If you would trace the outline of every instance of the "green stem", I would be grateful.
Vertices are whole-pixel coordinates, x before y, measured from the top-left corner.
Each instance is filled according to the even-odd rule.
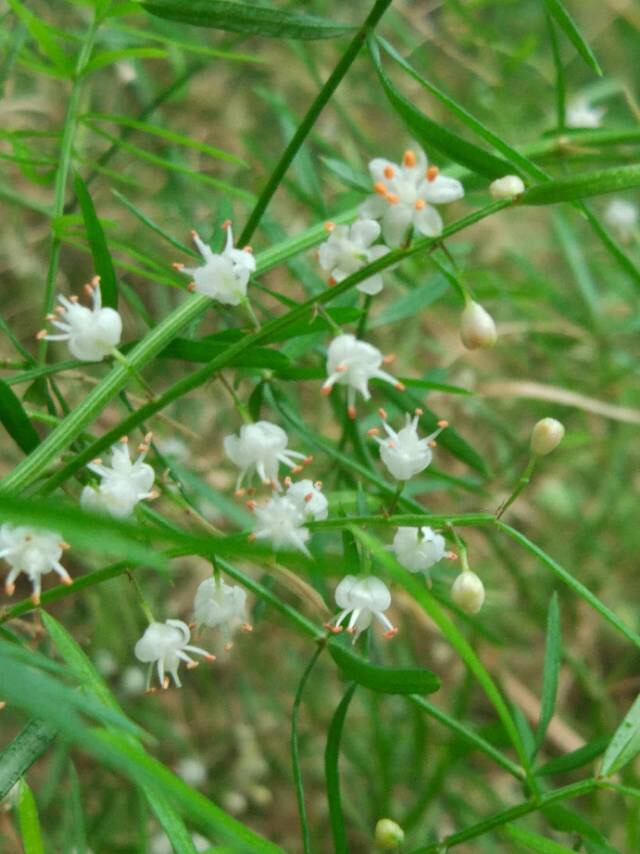
[[[366,293],[363,304],[363,312],[358,323],[356,333],[356,337],[359,339],[363,338],[365,333],[370,309],[373,299],[371,295],[367,294]]]
[[[529,459],[525,469],[518,481],[512,493],[500,506],[496,512],[496,519],[499,519],[509,507],[513,504],[520,494],[526,487],[529,483],[537,461],[537,457],[533,454]]]
[[[95,15],[76,61],[72,86],[68,102],[62,133],[59,156],[59,163],[56,174],[53,207],[51,211],[51,222],[55,224],[64,212],[66,187],[71,164],[78,109],[83,81],[83,73],[91,56],[98,27],[98,22]],[[50,313],[53,307],[61,244],[60,238],[53,234],[42,312],[43,317]],[[47,349],[47,341],[42,339],[38,348],[38,362],[44,362]]]
[[[279,160],[260,196],[238,240],[238,245],[242,246],[249,242],[274,194],[280,185],[289,167],[314,125],[320,114],[365,44],[368,33],[373,30],[393,0],[376,0],[372,10],[354,36],[347,49],[310,107]]]
[[[398,481],[395,492],[392,497],[388,510],[388,516],[392,516],[395,511],[397,505],[406,484],[406,481]]]
[[[311,842],[304,796],[304,788],[300,763],[298,739],[298,725],[299,713],[304,689],[319,657],[325,647],[325,643],[323,642],[318,645],[301,678],[295,697],[292,711],[291,734],[291,752],[294,781],[302,834],[303,854],[311,854]]]

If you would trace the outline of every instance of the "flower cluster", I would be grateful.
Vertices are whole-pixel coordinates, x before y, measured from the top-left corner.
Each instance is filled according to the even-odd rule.
[[[328,518],[328,501],[321,491],[322,483],[305,480],[294,483],[288,477],[285,481],[287,488],[284,494],[275,494],[261,507],[251,500],[248,505],[255,513],[257,521],[256,529],[252,535],[251,539],[269,539],[275,548],[293,548],[303,552],[307,557],[311,556],[306,545],[311,533],[304,523],[313,520],[318,521]]]
[[[126,436],[121,440],[120,444],[112,448],[110,465],[105,465],[98,459],[89,464],[88,468],[102,479],[98,486],[88,485],[84,487],[81,496],[81,505],[88,510],[106,513],[116,518],[124,518],[130,516],[137,504],[142,500],[155,497],[153,490],[155,475],[153,468],[144,461],[151,439],[151,434],[147,434],[144,442],[140,444],[138,456],[132,461]]]

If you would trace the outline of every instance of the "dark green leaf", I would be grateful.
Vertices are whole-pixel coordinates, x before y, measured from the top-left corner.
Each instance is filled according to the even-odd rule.
[[[11,789],[48,747],[57,735],[56,729],[51,725],[39,720],[31,720],[5,748],[0,754],[0,801],[6,796]]]
[[[602,76],[602,71],[596,58],[591,48],[584,38],[567,10],[561,0],[544,0],[545,6],[558,25],[573,44],[578,53],[591,68],[600,76]]]
[[[18,398],[8,385],[0,379],[0,420],[6,431],[14,440],[25,454],[29,454],[40,442],[40,438]]]
[[[540,715],[535,736],[536,752],[543,742],[546,731],[553,714],[555,706],[562,652],[559,607],[557,593],[554,592],[550,601],[547,619],[547,628],[544,663],[541,705]]]
[[[279,38],[310,40],[331,38],[344,35],[353,31],[352,27],[314,16],[297,14],[255,4],[248,4],[223,0],[152,0],[141,5],[153,15],[182,23],[249,35],[253,34]]]
[[[370,52],[383,89],[392,107],[417,140],[427,151],[436,150],[443,156],[467,168],[471,171],[492,179],[498,178],[513,172],[513,166],[508,162],[489,153],[459,136],[433,120],[417,109],[414,104],[397,90],[382,67],[378,47],[374,40],[369,40]]]
[[[511,824],[507,824],[503,829],[503,833],[519,845],[538,854],[573,854],[574,849],[565,846],[558,843],[551,839],[542,836],[527,829],[521,828]]]
[[[102,226],[96,213],[92,198],[85,184],[80,175],[76,173],[74,177],[74,190],[82,212],[87,238],[90,247],[96,273],[100,278],[101,290],[103,305],[117,309],[118,294],[115,271]]]
[[[640,185],[640,166],[632,165],[585,173],[579,173],[566,178],[559,178],[531,188],[520,197],[519,204],[530,205],[543,205],[578,200],[592,196],[625,190]]]
[[[189,362],[206,363],[225,352],[226,346],[218,341],[209,341],[205,339],[196,340],[180,338],[176,338],[160,353],[159,357],[182,359]],[[240,354],[229,363],[235,366],[265,368],[272,369],[286,368],[291,363],[286,355],[276,350],[262,347],[254,347],[248,351]]]
[[[426,694],[436,692],[441,686],[441,681],[437,675],[423,668],[401,668],[387,667],[373,664],[333,639],[328,646],[330,654],[346,678],[378,693],[391,694]]]
[[[610,740],[607,736],[595,740],[571,752],[553,759],[546,763],[535,771],[538,776],[544,776],[567,773],[576,769],[582,767],[592,761],[604,751]]]
[[[348,854],[349,849],[342,811],[339,774],[340,742],[348,708],[356,688],[355,684],[348,689],[335,712],[329,728],[325,753],[325,773],[329,814],[335,854]]]
[[[633,759],[640,753],[640,696],[638,696],[615,733],[604,755],[601,770],[601,776],[608,776],[616,772]]]

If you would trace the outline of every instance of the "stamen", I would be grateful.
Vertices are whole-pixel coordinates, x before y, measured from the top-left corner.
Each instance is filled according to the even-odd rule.
[[[337,283],[336,279],[332,276],[330,276],[327,281],[328,285],[331,287],[335,286]]]
[[[406,388],[406,387],[403,383],[399,382],[397,382],[394,386],[395,389],[400,391],[404,391]]]
[[[426,171],[426,176],[427,180],[431,182],[435,180],[438,176],[440,171],[437,166],[430,166]]]
[[[356,416],[356,407],[352,405],[349,405],[347,410],[348,416],[351,420],[355,420]]]
[[[292,470],[293,473],[295,474],[299,474],[303,471],[303,467],[300,465],[296,465]]]
[[[199,662],[195,661],[192,660],[186,664],[187,669],[192,670],[198,667],[199,666]]]
[[[448,552],[444,554],[445,558],[451,560],[456,560],[458,556],[455,552],[451,551]]]
[[[335,626],[329,622],[323,623],[323,627],[333,634],[340,634],[343,630],[343,626]]]
[[[395,171],[393,167],[394,166],[388,165],[384,167],[384,174],[386,178],[390,180],[394,177]]]
[[[443,429],[449,426],[448,421],[443,419],[442,419],[437,422],[437,426],[442,429]]]
[[[394,627],[383,634],[383,638],[389,639],[393,638],[399,631],[399,627]]]
[[[380,434],[380,429],[377,427],[373,427],[368,430],[367,429],[367,434],[371,436],[376,436]]]
[[[46,329],[42,329],[36,334],[35,338],[40,341],[41,340],[45,339],[48,334],[48,330]]]
[[[246,493],[246,489],[244,488],[237,488],[234,494],[236,498],[243,498]]]
[[[173,262],[171,265],[174,270],[179,271],[183,270],[185,265],[183,263],[177,262]]]
[[[378,414],[383,421],[386,421],[388,417],[386,410],[383,408],[379,408],[378,410]]]
[[[167,676],[165,676],[162,686],[164,690],[167,690],[169,688],[170,682],[169,677]]]
[[[382,362],[384,365],[388,365],[393,363],[396,359],[396,354],[394,353],[390,353],[392,354],[385,355],[383,358]]]
[[[416,156],[414,152],[408,149],[404,154],[403,161],[404,166],[409,168],[413,168],[416,164]]]
[[[326,221],[324,224],[324,229],[328,232],[329,232],[333,231],[335,227],[335,223],[331,221]]]
[[[314,497],[313,493],[309,493],[304,496],[304,500],[306,503],[310,502],[313,498]]]
[[[398,195],[394,193],[388,193],[385,197],[388,203],[390,204],[394,204],[398,203],[399,199]]]
[[[233,643],[231,642],[226,642],[223,647],[224,651],[229,652],[233,647]]]
[[[386,196],[387,192],[387,186],[382,182],[376,182],[373,189],[377,194],[382,196]]]
[[[221,227],[226,230],[230,228],[232,224],[231,220],[230,219],[226,219],[222,224],[222,226]]]
[[[321,490],[323,485],[323,482],[319,480],[317,480],[314,485],[316,489]]]
[[[425,208],[426,204],[426,203],[424,199],[417,199],[415,202],[414,206],[416,210],[421,210]]]
[[[330,394],[332,390],[332,385],[326,385],[321,388],[321,394],[325,396],[331,395]]]
[[[188,284],[186,289],[191,293],[195,292],[196,288],[196,285],[193,281]]]
[[[419,417],[423,415],[423,409],[421,408],[416,408],[414,412],[415,412],[415,415]]]
[[[343,373],[347,371],[348,369],[348,365],[341,363],[335,368],[336,372]]]
[[[249,510],[253,512],[256,509],[257,505],[255,501],[251,499],[245,503],[245,505]]]
[[[247,538],[248,542],[254,542],[256,539],[257,538],[255,533],[250,533]]]
[[[245,632],[249,633],[253,632],[253,628],[252,624],[248,623],[244,623],[241,627],[241,630]]]
[[[34,592],[31,597],[32,603],[37,606],[40,605],[41,598],[39,593]]]
[[[249,254],[253,254],[253,250],[252,246],[248,245],[244,247],[243,248],[242,252],[243,251]]]
[[[436,448],[437,446],[437,442],[434,440],[432,440],[428,442],[428,446],[431,448]]]

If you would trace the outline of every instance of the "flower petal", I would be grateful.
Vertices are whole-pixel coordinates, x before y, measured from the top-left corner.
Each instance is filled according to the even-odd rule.
[[[421,184],[418,191],[421,198],[432,204],[442,204],[456,201],[464,196],[464,189],[461,183],[455,179],[440,175],[432,181],[425,180]]]
[[[359,216],[363,218],[372,219],[380,219],[386,211],[388,204],[385,199],[378,195],[375,194],[368,197],[359,209]]]
[[[351,228],[351,240],[355,243],[363,248],[368,248],[379,236],[381,231],[379,223],[374,219],[360,219],[353,224]]]
[[[438,237],[442,233],[443,223],[438,211],[433,207],[428,204],[425,208],[415,213],[413,220],[415,228],[422,234],[428,237]]]
[[[412,221],[412,211],[410,207],[399,204],[388,204],[382,220],[382,231],[385,242],[390,246],[399,246],[405,237],[406,232]]]

